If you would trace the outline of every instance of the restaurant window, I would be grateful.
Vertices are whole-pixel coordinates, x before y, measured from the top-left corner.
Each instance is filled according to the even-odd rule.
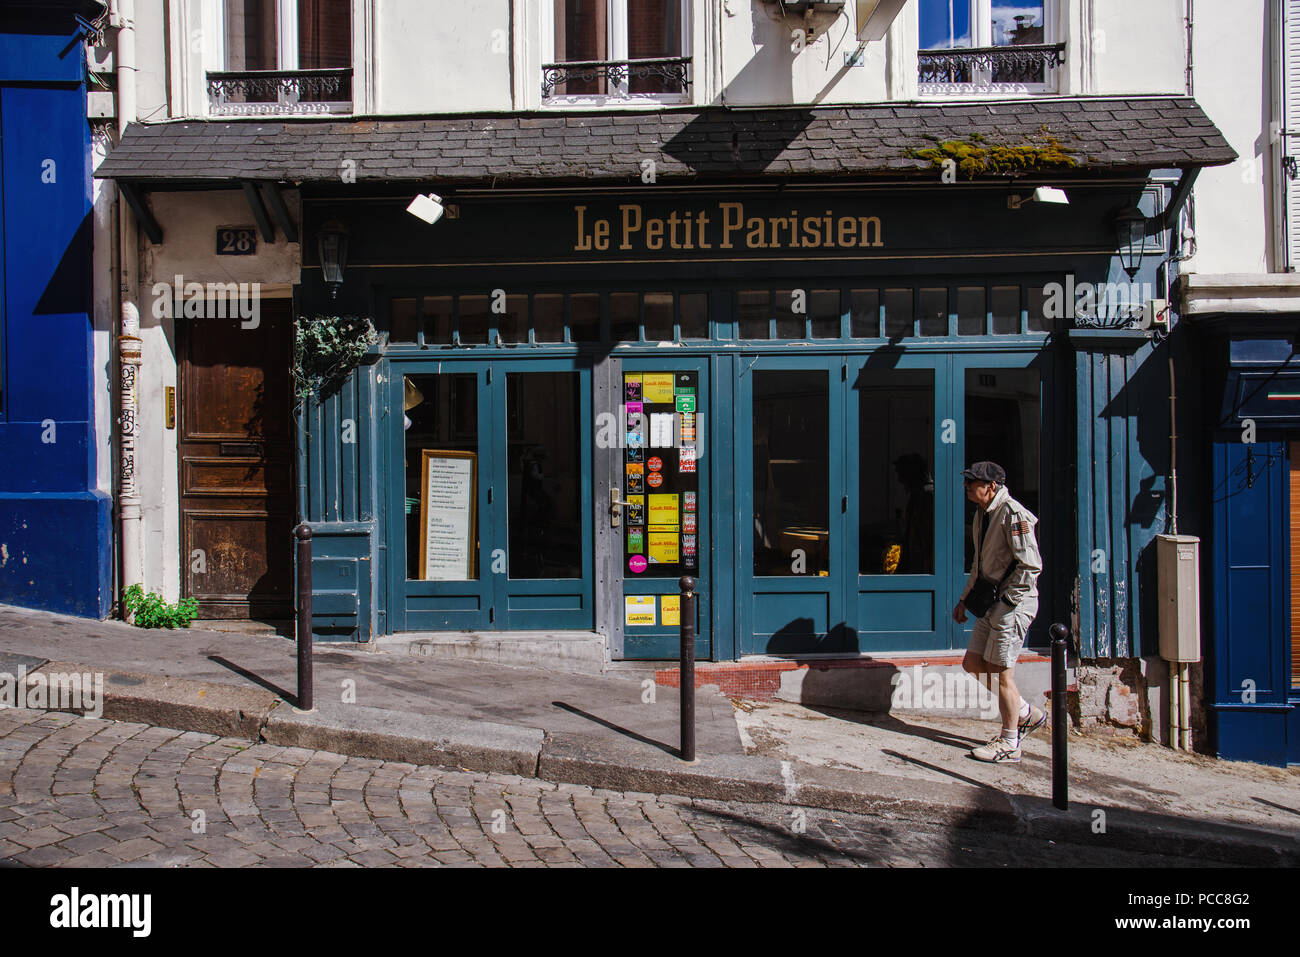
[[[689,101],[689,0],[553,0],[551,8],[554,60],[543,65],[543,95],[547,102],[593,104],[650,98],[679,102]]]
[[[1056,3],[1052,0],[920,0],[918,9],[919,25],[918,75],[920,94],[1013,93],[1054,92],[1057,86],[1056,73],[1064,59],[1064,44],[1056,43]]]
[[[220,36],[224,43],[223,72],[208,73],[210,112],[220,115],[348,112],[351,106],[352,4],[338,0],[225,0],[220,8],[224,21]],[[263,77],[250,75],[264,72],[277,75]]]

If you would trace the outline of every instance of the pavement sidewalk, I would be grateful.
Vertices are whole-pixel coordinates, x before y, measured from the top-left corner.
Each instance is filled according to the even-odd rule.
[[[321,643],[315,649],[315,712],[303,714],[290,707],[296,687],[295,645],[283,637],[197,630],[157,631],[0,606],[0,674],[44,674],[91,671],[104,673],[103,717],[375,758],[511,774],[623,791],[805,806],[1034,836],[1063,843],[1152,851],[1229,864],[1290,865],[1300,864],[1300,769],[1281,770],[1174,754],[1152,745],[1122,746],[1071,735],[1072,803],[1068,813],[1051,807],[1049,738],[1046,730],[1029,741],[1020,766],[987,766],[965,758],[965,752],[990,734],[987,724],[913,714],[871,715],[729,700],[710,685],[696,691],[698,761],[688,765],[677,758],[679,692],[653,683],[653,667],[627,666],[596,676],[402,655],[400,643],[384,651]]]

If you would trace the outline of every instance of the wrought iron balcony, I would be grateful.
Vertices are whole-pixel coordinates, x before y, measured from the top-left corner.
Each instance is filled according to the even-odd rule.
[[[923,84],[969,84],[983,81],[998,84],[1040,84],[1046,82],[1047,72],[1065,63],[1065,43],[1051,44],[1021,44],[998,46],[919,50],[918,55],[919,82]]]
[[[578,95],[616,96],[632,94],[685,95],[690,87],[689,69],[691,57],[649,58],[614,61],[575,61],[542,65],[542,92],[544,98]]]
[[[210,115],[290,115],[351,112],[352,70],[348,68],[286,71],[209,72],[207,76]]]

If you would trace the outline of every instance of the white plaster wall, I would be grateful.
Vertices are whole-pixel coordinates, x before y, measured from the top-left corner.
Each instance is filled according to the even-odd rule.
[[[259,282],[263,298],[287,296],[300,275],[301,244],[287,242],[277,227],[275,244],[266,243],[259,234],[257,254],[249,256],[216,256],[216,230],[222,226],[251,226],[254,220],[241,190],[150,194],[150,204],[164,234],[164,242],[156,247],[142,236],[140,294],[141,337],[143,341],[143,360],[139,381],[139,437],[138,470],[146,546],[145,589],[161,592],[168,601],[178,601],[180,589],[180,562],[177,431],[165,427],[165,388],[177,384],[175,324],[166,305],[158,305],[159,298],[169,299],[178,274],[186,282]],[[286,205],[295,224],[301,221],[298,193],[285,192]],[[155,295],[155,283],[165,283],[168,288]]]
[[[113,366],[112,339],[118,327],[117,291],[118,283],[113,267],[113,242],[117,227],[114,202],[116,191],[112,183],[97,179],[92,181],[93,224],[92,259],[92,319],[93,353],[92,385],[94,400],[94,440],[96,463],[96,488],[113,495],[115,459],[113,445],[112,389],[116,381]],[[102,161],[105,155],[102,143],[92,141],[92,169]]]
[[[166,0],[135,0],[137,118],[144,123],[169,117],[169,57]]]
[[[375,0],[375,108],[380,114],[509,111],[512,107],[511,70],[512,57],[511,4],[508,0],[476,0],[472,3],[432,2],[425,0]]]
[[[1089,92],[1104,95],[1139,93],[1183,94],[1186,89],[1186,59],[1185,0],[1071,0],[1090,3],[1094,78]],[[1206,8],[1218,7],[1226,14],[1251,4],[1253,0],[1241,4],[1236,0],[1203,0],[1194,7],[1198,21]],[[1199,25],[1194,33],[1202,33]]]
[[[1235,0],[1231,3],[1196,3],[1193,58],[1195,98],[1241,157],[1235,165],[1202,170],[1194,190],[1197,254],[1187,265],[1189,270],[1204,273],[1267,272],[1272,258],[1272,170],[1277,160],[1272,157],[1269,132],[1272,105],[1268,18],[1271,0]]]

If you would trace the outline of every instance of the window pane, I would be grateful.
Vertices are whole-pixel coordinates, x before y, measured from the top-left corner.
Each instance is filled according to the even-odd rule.
[[[984,335],[986,323],[985,288],[981,287],[960,287],[957,294],[958,335]]]
[[[298,0],[299,69],[335,69],[352,67],[351,33],[352,4],[343,0]],[[302,90],[299,99],[305,101],[346,102],[351,101],[351,84],[349,79],[340,77],[337,88],[327,88],[320,91]]]
[[[808,304],[807,299],[807,290],[800,290],[797,299],[792,289],[776,290],[774,305],[776,325],[776,339],[803,339],[805,335]],[[795,306],[800,306],[801,311],[795,312]]]
[[[1049,333],[1053,331],[1054,321],[1045,316],[1046,291],[1042,285],[1030,286],[1028,290],[1027,317],[1027,327],[1029,332],[1044,332]]]
[[[646,293],[644,297],[644,313],[645,337],[649,342],[670,341],[674,340],[673,323],[673,302],[674,298],[672,293]]]
[[[276,14],[276,0],[226,0],[226,69],[230,71],[275,70],[278,64]]]
[[[478,402],[476,374],[421,374],[404,377],[405,417],[410,423],[405,430],[405,459],[406,565],[408,580],[425,578],[420,565],[421,539],[421,488],[424,450],[456,451],[478,453]],[[475,541],[470,544],[475,573],[464,577],[477,579],[480,575],[477,567],[478,545]]]
[[[608,59],[607,40],[607,0],[555,0],[554,16],[555,58],[557,62],[588,61],[599,61]],[[570,80],[555,87],[555,95],[592,94],[603,94],[607,92],[606,81],[602,78],[587,80]]]
[[[600,295],[596,292],[570,295],[570,341],[579,342],[597,341],[599,337],[600,311]]]
[[[768,290],[744,290],[737,293],[737,313],[739,328],[739,339],[770,339],[769,317],[770,297]]]
[[[1007,474],[1007,487],[1013,496],[1041,519],[1039,485],[1040,463],[1040,384],[1037,369],[968,369],[965,382],[966,450],[968,462],[992,461],[1002,466]],[[973,556],[971,534],[974,506],[968,502],[966,509],[965,546],[966,570],[970,569]]]
[[[995,286],[991,291],[992,317],[992,334],[1016,334],[1020,333],[1020,289],[1015,286]]]
[[[502,341],[506,343],[526,343],[528,339],[528,301],[526,295],[512,295],[507,297],[505,312],[496,315],[497,324]]]
[[[639,340],[638,331],[639,318],[638,314],[639,298],[636,293],[611,293],[610,298],[611,333],[614,342]]]
[[[1045,42],[1044,18],[1044,6],[1042,2],[1035,3],[1022,0],[992,0],[992,37],[994,45],[1010,45],[1041,44]],[[1044,83],[1044,67],[1041,62],[1022,65],[1003,62],[994,64],[993,81],[1000,83]]]
[[[682,339],[708,339],[710,334],[708,319],[708,293],[685,293],[679,296],[679,321]]]
[[[920,49],[943,49],[972,46],[969,0],[919,0]]]
[[[560,294],[538,294],[533,297],[533,325],[535,341],[551,343],[564,341],[564,297]]]
[[[633,59],[674,57],[682,57],[682,0],[627,0],[629,58]],[[662,76],[631,76],[628,89],[633,93],[661,93],[680,92],[678,85]]]
[[[891,289],[885,291],[885,336],[891,340],[913,336],[913,291],[909,289]]]
[[[931,465],[934,443],[934,374],[932,370],[875,370],[864,368],[856,386],[859,390],[859,566],[861,575],[934,573],[934,480]]]
[[[918,296],[919,300],[919,332],[921,336],[946,336],[948,332],[948,292],[946,288],[920,289]]]
[[[413,298],[395,299],[390,300],[390,342],[397,343],[413,343],[417,341],[417,300]]]
[[[811,337],[816,338],[840,338],[841,332],[840,290],[813,290],[810,296],[809,310],[811,323]]]
[[[436,296],[424,298],[424,335],[426,344],[447,345],[452,344],[453,314],[453,296]]]
[[[508,566],[511,579],[581,578],[582,572],[581,452],[578,445],[579,425],[578,373],[571,372],[507,373],[508,472],[509,478],[508,526],[509,549]]]
[[[460,296],[459,301],[459,324],[460,342],[467,344],[486,344],[489,325],[493,317],[490,313],[490,299],[486,296]]]
[[[818,575],[830,572],[829,523],[829,451],[828,418],[829,380],[825,370],[767,370],[754,373],[753,414],[754,574],[763,576]]]
[[[850,335],[854,338],[880,338],[879,307],[879,292],[874,289],[855,289],[850,292]]]

